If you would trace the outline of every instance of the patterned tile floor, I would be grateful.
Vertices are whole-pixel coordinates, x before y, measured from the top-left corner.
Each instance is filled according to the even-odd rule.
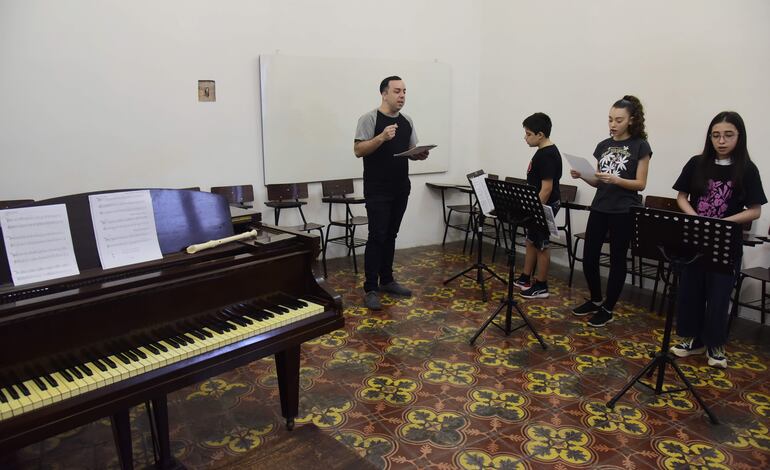
[[[373,314],[362,307],[362,275],[353,274],[350,259],[332,260],[328,284],[343,295],[346,328],[303,345],[299,426],[311,422],[352,448],[382,469],[527,469],[604,468],[609,469],[692,468],[770,469],[770,349],[767,328],[740,321],[728,348],[730,367],[724,371],[707,367],[703,356],[679,360],[679,364],[723,424],[712,426],[695,400],[686,392],[657,396],[637,384],[610,411],[604,405],[649,359],[662,337],[663,319],[647,311],[648,298],[638,289],[627,287],[612,324],[596,330],[570,314],[569,308],[582,300],[586,289],[566,287],[566,273],[556,266],[549,299],[519,302],[549,345],[544,351],[526,327],[507,336],[492,326],[471,346],[467,341],[498,304],[506,289],[502,283],[490,281],[493,300],[482,302],[476,282],[463,278],[444,286],[441,281],[471,264],[457,244],[400,250],[397,254],[397,278],[416,293],[409,299],[384,298],[385,310]],[[280,413],[274,362],[268,358],[168,396],[174,455],[190,468],[206,468],[287,434]],[[100,421],[23,449],[8,466],[23,468],[118,468],[108,419]],[[152,447],[142,406],[131,411],[137,467],[152,463]],[[492,267],[505,277],[508,271],[500,258]],[[677,386],[670,368],[666,375],[666,386]]]

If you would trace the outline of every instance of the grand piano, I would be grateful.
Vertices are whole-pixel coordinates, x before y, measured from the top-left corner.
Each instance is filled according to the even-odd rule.
[[[166,394],[269,355],[275,355],[282,413],[290,430],[298,411],[300,344],[344,326],[340,297],[325,288],[323,281],[315,278],[310,267],[321,249],[317,237],[257,223],[260,235],[255,240],[231,243],[190,255],[182,251],[189,245],[234,235],[228,204],[221,196],[196,191],[151,189],[151,195],[157,232],[163,259],[104,271],[100,265],[86,193],[36,202],[30,205],[66,204],[79,275],[21,286],[13,286],[4,246],[0,246],[0,454],[5,457],[20,448],[103,417],[110,417],[121,468],[133,468],[129,408],[146,402],[153,428],[157,468],[182,468],[170,453]]]

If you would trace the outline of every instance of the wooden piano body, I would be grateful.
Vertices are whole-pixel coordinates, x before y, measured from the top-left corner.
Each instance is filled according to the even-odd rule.
[[[259,225],[264,236],[260,243],[233,243],[191,255],[181,252],[188,245],[233,235],[227,204],[221,196],[194,191],[152,189],[151,194],[163,259],[110,270],[100,268],[86,193],[38,202],[33,205],[66,204],[80,275],[15,288],[12,284],[3,246],[0,260],[0,329],[0,388],[8,402],[10,391],[22,396],[19,384],[26,384],[33,394],[48,395],[47,403],[9,413],[7,403],[0,403],[6,414],[0,421],[0,455],[107,416],[111,417],[122,468],[133,467],[128,408],[148,401],[158,447],[157,466],[168,469],[177,465],[170,454],[165,396],[169,393],[274,353],[278,373],[282,413],[291,429],[298,410],[300,344],[344,326],[340,297],[327,290],[312,274],[311,266],[320,249],[318,237]],[[80,372],[85,381],[89,369],[96,373],[91,385],[73,385],[71,397],[57,388],[63,377]],[[277,313],[277,304],[288,305],[294,299],[302,299],[315,306],[314,314],[300,313],[298,307],[269,319],[258,315]],[[153,350],[166,359],[125,365],[116,360],[143,352],[152,359]],[[111,358],[121,372],[111,371],[106,358]],[[57,387],[45,382],[49,373]],[[48,389],[41,392],[39,381]]]

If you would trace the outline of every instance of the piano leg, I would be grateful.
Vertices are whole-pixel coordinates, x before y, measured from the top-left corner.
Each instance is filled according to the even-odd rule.
[[[279,352],[275,354],[275,358],[279,387],[282,415],[287,419],[287,429],[291,431],[294,427],[294,421],[298,413],[299,377],[300,355],[300,344]]]
[[[118,453],[119,464],[122,470],[129,470],[133,469],[133,456],[129,412],[127,408],[111,416],[111,421],[114,439]]]
[[[155,464],[156,468],[163,470],[184,469],[185,467],[172,456],[170,446],[167,403],[165,394],[160,397],[152,399],[151,403],[151,407],[148,411],[151,423],[154,427],[153,434],[156,440],[155,446],[159,452],[158,459]]]

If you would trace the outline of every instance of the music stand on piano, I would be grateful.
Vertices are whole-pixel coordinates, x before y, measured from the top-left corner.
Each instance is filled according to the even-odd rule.
[[[483,184],[483,177],[486,173],[482,170],[478,170],[467,175],[469,181],[477,202],[476,216],[474,219],[474,214],[470,215],[474,228],[477,232],[477,260],[473,265],[443,281],[444,286],[459,277],[464,276],[475,281],[480,285],[482,293],[482,300],[487,301],[487,296],[484,282],[495,277],[505,284],[507,282],[488,267],[483,261],[482,251],[483,241],[484,213],[485,209],[482,205],[482,202],[487,200],[480,199],[476,188],[474,184]],[[467,273],[476,269],[475,277],[469,276]],[[484,277],[484,272],[488,273],[489,277]]]
[[[545,342],[519,307],[513,295],[513,291],[515,256],[515,236],[518,225],[523,225],[532,230],[549,231],[542,205],[535,188],[529,185],[497,180],[486,179],[486,183],[494,208],[495,214],[499,221],[511,224],[511,247],[508,258],[509,272],[507,297],[503,300],[497,309],[483,324],[470,340],[471,345],[490,324],[497,326],[508,336],[512,332],[527,325],[539,342],[543,349],[547,349]],[[515,309],[524,322],[515,328],[511,326],[513,309]],[[496,317],[505,308],[505,326],[503,327],[493,322]]]
[[[673,276],[669,294],[663,338],[660,349],[649,363],[626,384],[607,404],[607,408],[613,408],[616,402],[637,382],[653,390],[656,395],[689,390],[706,413],[713,424],[719,424],[716,417],[705,404],[677,364],[669,349],[674,315],[676,305],[678,280],[683,267],[687,265],[695,265],[706,271],[728,273],[735,269],[735,263],[740,252],[742,234],[740,225],[733,222],[644,207],[633,207],[631,211],[633,219],[632,255],[636,256],[669,262]],[[663,387],[666,365],[670,365],[685,385],[685,388],[664,391]],[[641,381],[641,377],[646,373],[649,379],[657,368],[658,372],[655,388]]]

